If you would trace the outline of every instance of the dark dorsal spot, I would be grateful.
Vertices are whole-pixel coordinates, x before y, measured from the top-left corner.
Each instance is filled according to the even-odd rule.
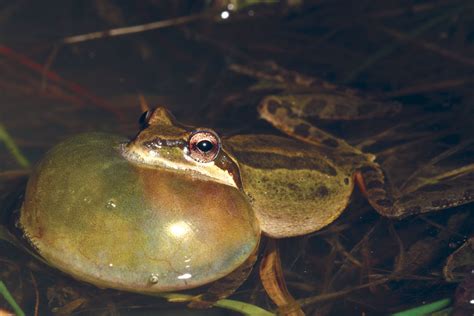
[[[309,170],[314,170],[332,176],[337,176],[337,171],[333,167],[323,160],[319,158],[291,156],[287,156],[274,153],[265,153],[241,151],[236,154],[238,161],[245,165],[261,169],[272,169]]]
[[[349,183],[349,178],[345,177],[347,178],[344,178],[344,184],[348,185]]]
[[[268,112],[272,114],[275,114],[277,110],[280,106],[280,104],[276,99],[270,98],[271,99],[267,100],[266,104]]]
[[[383,188],[384,184],[382,181],[378,180],[373,180],[366,184],[366,189],[370,190],[373,189],[379,188]]]
[[[336,148],[340,145],[339,144],[337,140],[331,138],[327,138],[322,141],[323,144],[329,147]]]
[[[381,200],[377,200],[375,203],[380,206],[385,207],[389,207],[393,206],[393,204],[392,200],[388,199],[379,199]]]
[[[280,106],[282,108],[286,109],[286,115],[291,118],[297,118],[299,117],[296,113],[295,114],[293,110],[293,106],[290,101],[284,100],[283,100]]]
[[[320,186],[318,186],[314,191],[314,195],[317,197],[322,198],[328,196],[329,192],[329,190],[326,186],[322,185]]]
[[[297,184],[292,183],[288,183],[287,186],[291,191],[296,191],[300,189],[299,186],[295,185]]]
[[[439,183],[435,183],[437,184],[430,184],[426,185],[421,188],[420,187],[420,191],[428,192],[432,192],[443,191],[451,188],[451,186],[447,184]]]
[[[308,138],[309,134],[310,126],[307,124],[298,124],[294,129],[295,134],[300,135],[306,138],[307,136]]]

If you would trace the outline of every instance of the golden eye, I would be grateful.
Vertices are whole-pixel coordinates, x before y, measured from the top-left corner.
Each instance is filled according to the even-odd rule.
[[[193,132],[188,142],[188,146],[190,157],[199,162],[207,163],[208,162],[212,162],[217,156],[220,150],[221,145],[220,140],[216,133],[212,131],[206,130],[200,130]]]

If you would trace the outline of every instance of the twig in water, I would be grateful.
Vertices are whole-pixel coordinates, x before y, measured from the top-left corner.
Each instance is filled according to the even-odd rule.
[[[28,57],[15,51],[8,47],[0,44],[0,55],[4,56],[14,61],[31,70],[40,74],[49,80],[68,89],[78,96],[87,100],[98,107],[102,108],[112,113],[120,120],[124,120],[123,113],[115,109],[113,105],[109,103],[105,100],[93,94],[83,87],[75,82],[67,81],[56,73],[48,70],[42,65],[32,60]]]
[[[207,11],[207,12],[185,16],[176,18],[153,22],[145,24],[138,25],[118,28],[78,35],[63,38],[61,42],[65,44],[72,44],[77,43],[110,37],[121,36],[130,34],[137,33],[169,27],[185,24],[195,21],[207,18],[208,17],[214,15],[214,11]]]

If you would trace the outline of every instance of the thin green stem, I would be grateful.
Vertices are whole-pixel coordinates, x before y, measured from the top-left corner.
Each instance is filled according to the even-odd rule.
[[[30,167],[30,163],[27,158],[23,155],[18,147],[15,143],[14,141],[5,128],[3,124],[0,123],[0,141],[2,141],[5,145],[8,150],[12,155],[20,166],[24,168],[26,168]]]
[[[429,315],[433,313],[441,310],[447,307],[451,304],[451,299],[446,298],[438,301],[420,306],[407,310],[391,314],[391,316],[418,316]]]
[[[1,280],[0,283],[0,293],[4,298],[10,305],[17,316],[25,316],[25,314],[23,311],[16,302],[11,294],[8,290],[4,283]]]
[[[275,316],[276,314],[272,313],[257,306],[243,302],[234,300],[226,299],[221,299],[214,304],[214,307],[224,308],[225,309],[234,311],[239,312],[246,316]],[[180,294],[169,293],[165,294],[158,295],[166,299],[170,302],[188,302],[192,300],[193,296],[192,295]]]

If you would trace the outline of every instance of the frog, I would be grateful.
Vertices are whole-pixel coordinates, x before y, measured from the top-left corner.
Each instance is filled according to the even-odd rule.
[[[164,106],[145,112],[141,120],[142,130],[131,140],[105,133],[91,133],[75,136],[53,147],[38,164],[29,178],[21,204],[9,218],[15,223],[12,233],[25,241],[31,251],[47,264],[77,279],[100,287],[147,294],[200,290],[189,306],[202,308],[230,295],[245,281],[255,263],[262,235],[277,238],[303,235],[320,229],[335,220],[347,205],[354,186],[352,170],[346,163],[347,157],[338,157],[333,149],[307,145],[299,140],[273,135],[245,135],[221,136],[212,129],[182,125]],[[361,163],[372,158],[361,153],[358,157]]]
[[[305,107],[298,107],[298,102],[288,102],[288,96],[271,95],[264,98],[258,107],[260,116],[286,135],[254,134],[221,135],[211,128],[189,126],[181,123],[163,106],[145,112],[140,119],[141,129],[132,140],[111,134],[95,133],[76,136],[56,146],[43,158],[29,179],[21,206],[12,215],[17,231],[39,257],[48,264],[79,280],[101,287],[153,295],[166,292],[189,291],[194,295],[189,307],[211,307],[216,301],[228,297],[246,280],[256,262],[262,237],[277,239],[306,235],[320,230],[335,221],[348,206],[355,187],[359,189],[376,211],[387,217],[400,218],[416,213],[443,208],[473,200],[466,188],[461,199],[441,205],[428,204],[419,199],[401,199],[395,195],[376,157],[315,126],[305,119]]]

